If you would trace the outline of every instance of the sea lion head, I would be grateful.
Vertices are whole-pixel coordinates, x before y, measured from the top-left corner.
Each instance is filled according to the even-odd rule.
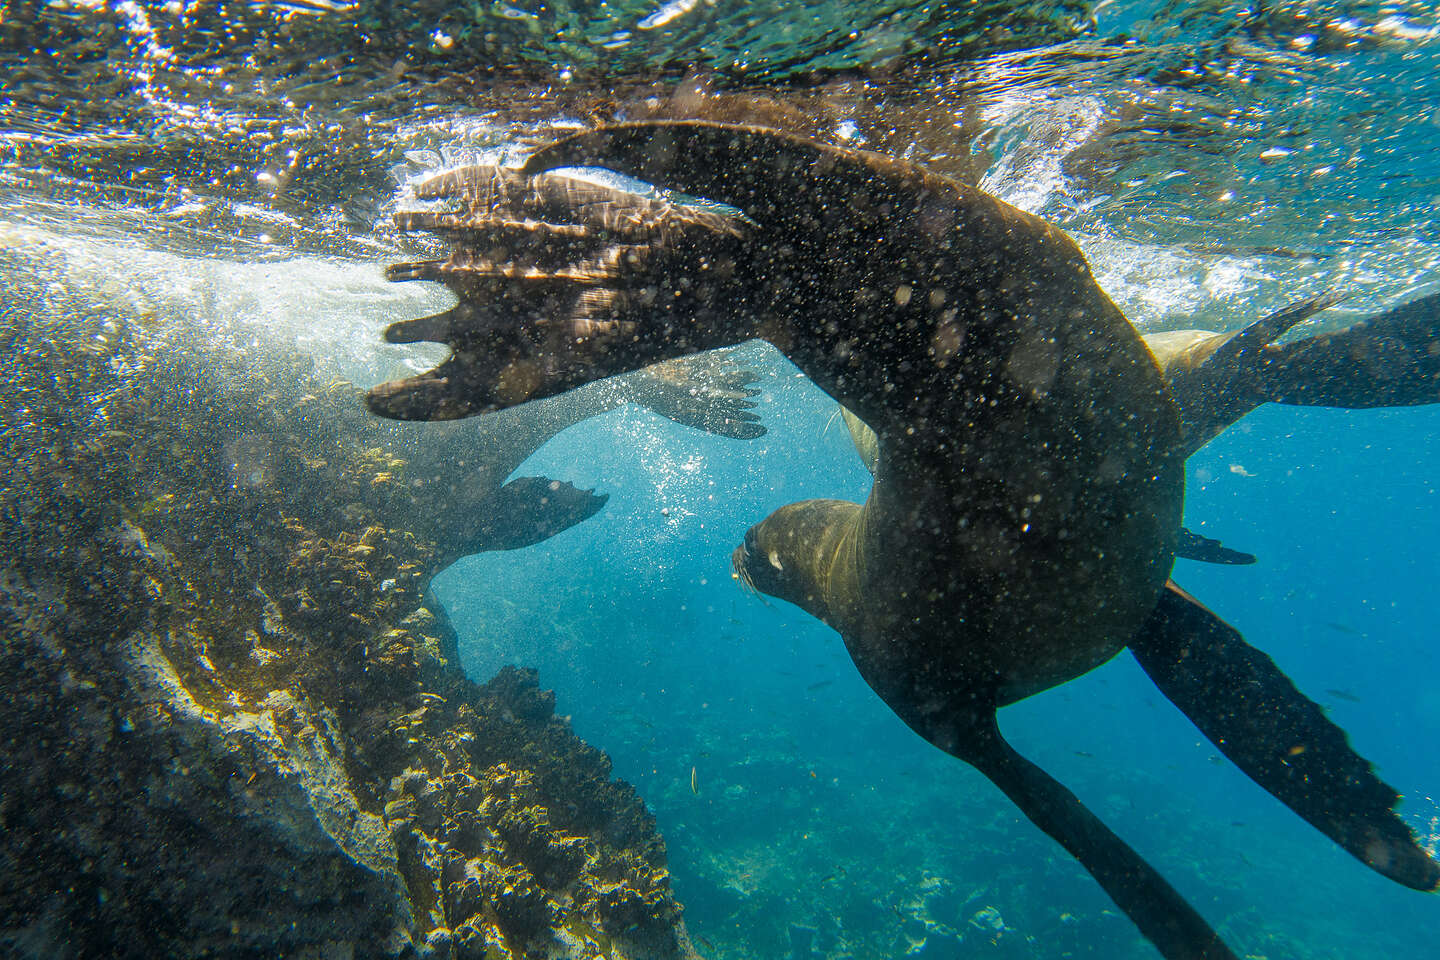
[[[764,530],[764,522],[749,527],[742,543],[733,550],[731,559],[733,575],[747,591],[789,599],[785,575],[784,561],[777,550],[766,550],[761,541],[768,543],[774,536]]]
[[[856,533],[863,514],[860,505],[845,501],[816,499],[782,506],[761,522],[749,528],[741,545],[731,554],[734,575],[746,589],[793,603],[839,630],[841,625],[835,620],[853,605],[847,601],[856,595],[857,569]]]

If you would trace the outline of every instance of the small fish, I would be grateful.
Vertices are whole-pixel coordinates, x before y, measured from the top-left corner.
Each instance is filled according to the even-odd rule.
[[[1360,631],[1341,623],[1333,622],[1326,622],[1324,625],[1332,629],[1345,634],[1358,636],[1361,635]]]
[[[1327,688],[1324,692],[1336,698],[1355,703],[1360,703],[1361,699],[1351,691],[1345,689]]]
[[[1076,756],[1084,758],[1093,758],[1093,754],[1088,752],[1079,750],[1073,751]]]
[[[492,12],[501,17],[513,20],[539,20],[538,15],[508,3],[500,2],[493,2],[491,8]]]
[[[699,792],[698,787],[698,768],[693,765],[690,774],[690,786],[692,793],[697,796]]]
[[[826,679],[808,685],[806,689],[809,691],[816,691],[832,685],[834,681],[830,679]]]

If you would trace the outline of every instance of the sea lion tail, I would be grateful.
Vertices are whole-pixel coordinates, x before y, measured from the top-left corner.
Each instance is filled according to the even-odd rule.
[[[973,726],[960,734],[962,746],[950,751],[973,765],[1006,794],[1033,823],[1062,845],[1083,865],[1167,960],[1236,960],[1236,956],[1207,923],[1155,869],[1083,805],[1071,791],[1015,751],[1001,736],[993,711],[977,718]]]
[[[1440,865],[1421,847],[1410,829],[1394,811],[1400,795],[1374,773],[1371,764],[1352,749],[1343,730],[1327,718],[1321,708],[1303,695],[1267,655],[1247,644],[1242,635],[1171,582],[1167,584],[1154,613],[1129,645],[1137,660],[1163,693],[1230,759],[1263,788],[1372,869],[1408,887],[1426,891],[1440,888]]]

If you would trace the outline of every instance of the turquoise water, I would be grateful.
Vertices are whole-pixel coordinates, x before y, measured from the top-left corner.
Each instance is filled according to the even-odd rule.
[[[389,221],[406,184],[426,171],[482,157],[514,156],[587,118],[633,117],[697,77],[701,89],[796,104],[822,138],[912,156],[1058,222],[1082,243],[1102,285],[1141,329],[1232,328],[1331,285],[1352,296],[1315,327],[1332,327],[1436,289],[1440,232],[1440,18],[1424,2],[1131,3],[829,4],[254,4],[241,11],[167,4],[14,4],[0,18],[0,227],[108,250],[93,269],[170,294],[197,322],[278,331],[362,386],[384,379],[404,357],[377,347],[384,323],[422,313],[419,291],[381,287],[380,266],[415,254]],[[689,927],[707,956],[730,958],[1155,957],[1155,952],[1082,869],[975,772],[917,739],[861,682],[835,634],[797,609],[741,591],[728,563],[746,528],[780,505],[809,497],[864,498],[869,480],[830,401],[769,348],[750,346],[767,436],[752,442],[715,439],[627,406],[568,429],[520,467],[610,495],[598,516],[533,548],[461,559],[434,583],[459,630],[465,669],[482,681],[507,662],[535,666],[582,737],[608,753],[658,816]],[[1400,813],[1431,848],[1440,835],[1440,671],[1435,614],[1440,524],[1440,408],[1338,412],[1268,406],[1245,418],[1188,461],[1186,524],[1260,558],[1248,568],[1178,562],[1175,579],[1272,656],[1405,797]],[[1432,956],[1440,903],[1369,872],[1223,761],[1124,654],[1095,672],[1001,712],[1006,734],[1148,857],[1245,957],[1345,960]]]

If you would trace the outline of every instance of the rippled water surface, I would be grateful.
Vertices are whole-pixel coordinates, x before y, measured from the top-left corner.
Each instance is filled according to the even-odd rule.
[[[479,159],[508,158],[584,124],[649,116],[720,115],[919,160],[1059,223],[1082,244],[1102,286],[1141,329],[1235,328],[1287,303],[1333,288],[1347,297],[1308,328],[1330,327],[1431,292],[1440,280],[1440,18],[1431,2],[1106,2],[750,3],[728,0],[610,3],[7,0],[0,16],[0,265],[87,322],[53,331],[28,329],[25,303],[5,303],[6,363],[24,362],[24,343],[79,350],[106,331],[106,309],[132,300],[192,328],[196,345],[284,339],[344,379],[369,386],[425,356],[379,345],[383,324],[444,304],[445,294],[383,284],[381,267],[431,245],[393,230],[390,215],[416,177]],[[834,634],[790,606],[762,604],[731,584],[726,559],[747,526],[781,504],[810,496],[863,498],[869,481],[826,399],[772,351],[753,345],[768,436],[749,444],[697,436],[628,407],[562,435],[523,467],[611,494],[597,518],[529,550],[462,559],[436,585],[460,628],[467,668],[481,680],[509,661],[537,666],[582,736],[608,752],[658,815],[692,934],[708,957],[1146,957],[1156,955],[1080,868],[973,772],[912,737],[863,686]],[[1176,577],[1283,665],[1406,797],[1401,814],[1433,847],[1440,815],[1440,667],[1434,645],[1434,546],[1440,539],[1440,410],[1336,411],[1265,407],[1191,459],[1186,522],[1261,557],[1250,569],[1179,564]],[[1126,659],[1004,713],[1010,736],[1147,855],[1246,956],[1358,960],[1431,955],[1440,903],[1369,873],[1215,757],[1213,750]],[[14,403],[3,403],[0,439],[23,428]]]

